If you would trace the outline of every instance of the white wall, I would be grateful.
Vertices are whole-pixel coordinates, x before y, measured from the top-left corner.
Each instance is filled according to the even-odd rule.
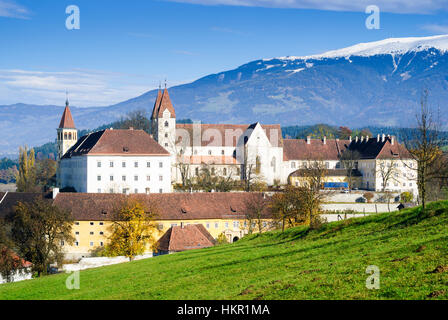
[[[32,273],[30,269],[24,269],[20,270],[17,270],[13,276],[12,277],[12,281],[10,282],[17,282],[21,281],[28,280],[32,279]],[[6,283],[6,279],[2,279],[4,278],[0,275],[0,284],[2,284]]]
[[[164,193],[171,193],[171,156],[88,156],[87,167],[88,176],[87,177],[87,193],[122,193],[125,188],[130,193],[146,193],[146,189],[149,188],[151,193],[160,193],[160,189]],[[113,167],[110,166],[113,162]],[[125,167],[122,166],[125,162]],[[149,163],[150,167],[146,164]]]

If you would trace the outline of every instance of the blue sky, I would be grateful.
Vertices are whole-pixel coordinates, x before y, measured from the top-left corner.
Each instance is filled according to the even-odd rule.
[[[149,1],[143,0],[0,0],[0,105],[16,103],[51,104],[63,105],[67,88],[73,105],[84,107],[108,105],[132,98],[158,86],[166,77],[169,86],[192,81],[206,75],[227,70],[256,59],[290,55],[298,56],[314,54],[355,44],[392,37],[425,36],[448,33],[448,0],[391,0],[369,1],[313,0],[172,0]],[[365,7],[375,3],[381,10],[381,30],[367,30]],[[67,30],[64,23],[68,16],[64,10],[70,5],[77,5],[80,10],[81,30]]]

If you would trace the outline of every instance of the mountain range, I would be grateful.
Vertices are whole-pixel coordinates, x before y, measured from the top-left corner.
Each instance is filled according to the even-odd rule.
[[[282,125],[305,125],[319,123],[354,127],[371,126],[394,126],[399,127],[412,126],[423,89],[429,89],[431,105],[439,108],[443,116],[448,110],[448,35],[419,38],[393,38],[380,41],[359,44],[346,48],[310,56],[292,56],[252,61],[235,69],[209,75],[190,83],[170,88],[170,94],[179,119],[190,119],[213,123],[253,123],[258,121],[267,124],[278,123]],[[57,128],[64,106],[44,106],[19,104],[0,106],[0,156],[17,153],[19,145],[37,146],[55,139]],[[118,119],[130,111],[138,109],[152,110],[157,91],[153,90],[138,97],[107,107],[71,108],[78,129],[91,129]]]

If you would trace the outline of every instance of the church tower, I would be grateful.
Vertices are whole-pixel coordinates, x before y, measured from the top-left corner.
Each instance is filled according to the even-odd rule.
[[[165,148],[172,153],[175,153],[176,125],[176,118],[175,111],[173,106],[169,94],[165,84],[165,88],[163,92],[159,89],[158,93],[152,114],[151,119],[151,131],[154,138],[161,146]]]
[[[68,97],[66,101],[66,106],[60,122],[59,128],[57,130],[58,159],[59,161],[67,151],[77,142],[78,136],[78,132],[75,126],[69,106]]]

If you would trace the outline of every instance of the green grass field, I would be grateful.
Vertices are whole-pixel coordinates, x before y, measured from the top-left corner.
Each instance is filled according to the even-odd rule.
[[[80,290],[67,290],[65,284],[68,275],[61,274],[24,282],[0,285],[0,299],[180,299],[184,300],[203,299],[448,299],[448,201],[431,204],[424,215],[419,214],[419,209],[414,209],[327,224],[317,231],[310,231],[304,227],[291,229],[282,234],[278,231],[246,237],[236,244],[186,252],[107,267],[82,271],[80,275]],[[366,267],[374,264],[380,268],[380,290],[370,290],[366,289]]]

